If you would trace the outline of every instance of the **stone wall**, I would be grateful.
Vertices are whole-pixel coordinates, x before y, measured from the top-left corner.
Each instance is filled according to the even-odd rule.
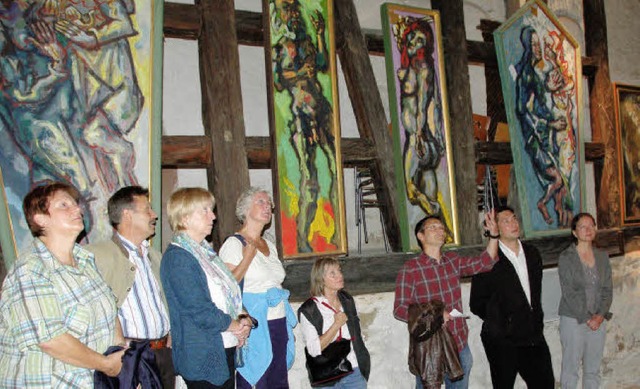
[[[608,324],[603,364],[603,388],[636,388],[640,386],[640,375],[637,370],[640,365],[640,307],[638,303],[640,295],[640,251],[611,259],[613,273],[614,297],[612,308],[613,318]],[[381,293],[375,294],[355,296],[366,344],[371,354],[372,362],[372,371],[368,388],[412,388],[415,380],[408,370],[407,363],[408,338],[406,324],[394,319],[392,313],[394,293]],[[468,322],[470,329],[469,342],[474,360],[470,381],[470,388],[491,388],[491,382],[488,363],[484,354],[479,335],[482,321],[472,314]],[[547,316],[554,318],[545,322],[545,335],[551,351],[556,380],[559,381],[561,358],[561,350],[558,330],[557,305],[547,309]],[[304,363],[304,352],[299,328],[295,328],[297,359],[289,373],[291,389],[310,388]],[[463,289],[465,312],[469,312],[468,303],[470,284],[465,282]],[[524,388],[524,383],[519,377],[515,387]],[[300,305],[295,303],[294,310]]]

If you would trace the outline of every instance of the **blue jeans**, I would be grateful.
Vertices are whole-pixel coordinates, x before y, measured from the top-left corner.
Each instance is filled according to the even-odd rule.
[[[446,389],[467,389],[469,385],[469,377],[470,373],[473,363],[473,358],[469,347],[467,343],[464,348],[459,354],[461,365],[464,372],[463,378],[457,381],[451,381],[446,373],[445,376],[445,385]],[[416,389],[423,389],[423,385],[419,376],[416,376]]]
[[[325,388],[342,389],[367,389],[367,382],[361,373],[359,368],[355,368],[352,373],[339,380],[335,385],[331,386],[323,387]]]

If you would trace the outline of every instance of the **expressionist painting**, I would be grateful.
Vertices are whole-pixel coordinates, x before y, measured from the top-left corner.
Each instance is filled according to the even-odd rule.
[[[391,4],[383,4],[381,10],[391,116],[396,174],[397,194],[401,206],[399,218],[402,236],[401,242],[404,250],[418,249],[411,228],[426,215],[438,215],[446,228],[449,236],[446,242],[455,244],[459,243],[455,201],[455,185],[453,177],[453,169],[443,55],[441,40],[439,12]]]
[[[623,225],[640,224],[640,87],[620,84],[615,84],[614,89],[618,138],[618,153],[621,182],[622,221]]]
[[[556,234],[569,229],[572,217],[580,211],[584,203],[584,169],[581,115],[583,108],[581,104],[581,52],[577,43],[568,33],[548,8],[541,1],[530,1],[494,32],[499,67],[510,134],[515,173],[523,227],[526,237]]]
[[[151,188],[152,194],[159,189],[159,179],[152,184],[152,175],[159,177],[159,162],[152,163],[152,148],[159,144],[160,83],[152,80],[161,78],[162,20],[162,2],[153,0],[90,0],[86,1],[9,0],[0,2],[0,79],[2,87],[0,102],[0,167],[2,174],[2,250],[8,262],[31,245],[32,238],[22,212],[22,199],[31,188],[48,181],[61,181],[74,185],[81,194],[86,236],[83,241],[90,242],[109,238],[112,233],[106,210],[106,202],[110,195],[122,186],[138,184]]]
[[[333,4],[331,0],[264,0],[264,14],[268,16],[268,39],[266,44],[267,74],[269,81],[270,127],[276,166],[273,170],[276,205],[278,242],[280,251],[285,259],[346,253],[346,238],[342,166],[340,150],[340,134],[333,18]]]

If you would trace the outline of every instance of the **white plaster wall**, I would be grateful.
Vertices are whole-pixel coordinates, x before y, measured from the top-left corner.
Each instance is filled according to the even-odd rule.
[[[614,281],[613,318],[608,324],[603,366],[603,388],[636,388],[640,386],[640,375],[637,371],[640,354],[640,307],[637,303],[640,293],[640,251],[611,259]],[[372,370],[369,382],[369,388],[412,388],[415,381],[407,366],[408,337],[405,323],[395,320],[392,316],[394,293],[380,293],[378,294],[355,296],[364,338],[371,355]],[[550,348],[555,376],[559,386],[561,351],[558,328],[557,311],[559,296],[556,292],[559,288],[556,269],[549,269],[544,272],[543,283],[543,306],[545,310],[545,317],[552,317],[545,320],[545,336]],[[470,379],[470,388],[486,388],[491,387],[489,368],[480,339],[481,319],[472,314],[468,324],[470,328],[469,343],[474,361]],[[296,360],[289,374],[291,389],[310,388],[304,363],[304,352],[299,327],[294,332],[298,340],[296,344]],[[466,282],[463,286],[464,312],[469,313],[468,303],[470,284]],[[516,388],[525,388],[524,383],[519,376],[516,383]],[[300,304],[294,304],[296,310]]]

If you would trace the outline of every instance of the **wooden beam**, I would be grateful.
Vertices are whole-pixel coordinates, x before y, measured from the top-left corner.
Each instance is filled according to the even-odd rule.
[[[201,23],[201,16],[194,5],[188,4],[164,2],[164,35],[168,38],[194,40],[200,35]],[[235,14],[237,39],[239,44],[263,47],[263,36],[262,13],[243,10],[236,10]],[[469,62],[483,64],[487,66],[497,67],[495,47],[490,43],[470,40],[466,42]],[[382,33],[378,30],[364,30],[366,47],[370,55],[379,56],[384,56],[384,47]],[[595,74],[598,65],[594,59],[587,57],[582,57],[583,75],[588,76]]]
[[[598,67],[593,80],[589,82],[590,90],[590,119],[593,136],[593,140],[604,144],[604,159],[602,163],[597,165],[595,170],[596,190],[597,218],[599,227],[608,228],[620,225],[621,216],[620,197],[620,180],[618,167],[617,134],[614,125],[615,112],[613,103],[614,99],[609,72],[608,55],[607,29],[604,0],[583,0],[586,51],[587,55],[597,59]]]
[[[206,135],[210,138],[212,150],[212,163],[207,171],[208,186],[218,200],[217,205],[218,220],[212,236],[217,248],[225,237],[236,231],[239,226],[235,213],[235,203],[241,192],[250,185],[247,157],[244,145],[245,139],[242,99],[240,86],[240,69],[238,47],[235,26],[234,0],[197,0],[196,4],[199,8],[202,19],[202,32],[198,39],[202,96],[203,122]]]
[[[473,131],[469,131],[469,125],[472,121],[471,94],[469,76],[469,66],[464,25],[463,0],[432,0],[431,6],[440,12],[441,20],[442,45],[444,52],[444,59],[451,140],[451,148],[454,164],[457,211],[458,226],[460,243],[464,245],[480,243],[481,238],[480,233],[476,227],[478,218],[477,208],[464,205],[473,204],[477,201],[477,188],[475,182],[476,173]]]
[[[396,195],[395,170],[392,157],[393,153],[392,140],[387,127],[387,121],[363,34],[360,27],[355,6],[352,0],[336,0],[334,3],[337,49],[361,138],[371,139],[375,152],[375,159],[371,166],[378,200],[383,204],[383,216],[387,237],[394,252],[400,250],[402,246],[399,221],[398,219],[400,203]]]

